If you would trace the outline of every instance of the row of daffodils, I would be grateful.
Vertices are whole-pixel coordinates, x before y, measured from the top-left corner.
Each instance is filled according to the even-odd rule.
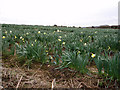
[[[120,64],[118,51],[118,47],[117,30],[109,29],[89,29],[81,28],[59,27],[46,26],[46,27],[41,26],[37,27],[31,26],[21,26],[23,25],[13,27],[12,25],[8,27],[7,25],[2,28],[2,40],[3,44],[2,46],[3,50],[3,54],[16,55],[20,56],[25,58],[26,59],[21,59],[26,63],[23,63],[29,67],[30,67],[32,62],[33,64],[34,62],[47,63],[54,64],[58,65],[58,68],[68,68],[77,70],[81,72],[82,73],[87,73],[89,72],[88,67],[92,65],[94,65],[93,62],[95,62],[95,67],[96,66],[98,70],[98,74],[102,74],[110,77],[113,79],[120,80],[120,73],[118,72],[120,69]]]

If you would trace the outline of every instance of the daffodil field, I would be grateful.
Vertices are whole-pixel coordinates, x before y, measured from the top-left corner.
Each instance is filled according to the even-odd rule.
[[[104,75],[104,76],[109,78],[112,80],[116,80],[120,81],[120,61],[119,52],[118,47],[119,49],[118,40],[118,30],[116,29],[102,29],[96,28],[98,29],[92,28],[80,28],[68,27],[64,27],[56,26],[58,27],[52,26],[40,26],[20,25],[11,25],[3,24],[2,27],[2,51],[3,55],[14,55],[18,57],[19,63],[23,64],[29,68],[30,68],[32,63],[36,62],[44,64],[48,63],[53,65],[57,65],[59,67],[55,69],[61,69],[68,68],[72,70],[76,70],[83,74],[85,73],[89,73],[90,72],[88,68],[93,65],[97,67],[99,76],[100,75]]]

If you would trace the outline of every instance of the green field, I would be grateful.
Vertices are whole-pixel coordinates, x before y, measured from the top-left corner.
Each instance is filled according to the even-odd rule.
[[[36,63],[42,64],[43,65],[48,64],[57,67],[54,69],[61,70],[68,69],[71,71],[76,71],[83,75],[90,74],[92,71],[88,68],[92,67],[97,68],[97,72],[93,73],[95,74],[102,78],[106,80],[106,79],[110,81],[108,82],[119,83],[119,84],[115,84],[119,86],[120,83],[120,59],[118,51],[119,52],[118,47],[119,49],[118,40],[118,29],[109,29],[89,28],[79,28],[75,27],[45,26],[15,25],[3,24],[2,27],[2,46],[3,62],[9,62],[9,58],[5,57],[15,56],[17,57],[16,62],[18,62],[20,66],[24,66],[29,69],[32,69],[32,65]],[[109,88],[109,84],[104,84],[103,88],[104,87],[108,85]],[[101,88],[101,84],[97,86]]]

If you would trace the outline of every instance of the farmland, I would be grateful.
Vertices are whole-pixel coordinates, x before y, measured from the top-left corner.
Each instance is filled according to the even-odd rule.
[[[51,84],[50,85],[45,87],[50,88],[52,81],[55,77],[56,81],[56,87],[65,88],[86,88],[84,87],[91,88],[115,88],[120,87],[120,57],[119,52],[118,29],[114,29],[84,28],[71,27],[49,26],[41,26],[19,25],[15,25],[3,24],[2,27],[2,57],[3,67],[7,68],[12,69],[16,68],[25,69],[29,71],[35,69],[36,71],[39,69],[44,71],[48,70],[52,76],[50,81],[45,83]],[[19,80],[19,78],[13,85],[9,84],[8,86],[5,83],[4,79],[3,79],[5,87],[12,87],[14,88],[16,87]],[[86,82],[82,81],[83,77],[88,77]],[[81,82],[84,82],[79,85],[80,81],[75,81],[76,79],[80,78]],[[93,80],[94,84],[93,83],[91,84],[87,83],[87,82]],[[19,87],[23,88],[24,87],[28,87],[23,85],[20,84]],[[61,86],[64,85],[65,80],[67,84],[68,83],[66,86]],[[71,84],[72,82],[76,82],[78,84]],[[60,78],[61,77],[63,81],[59,82]],[[63,78],[61,74],[63,72],[64,72]],[[36,73],[33,71],[31,71],[31,73]],[[66,75],[67,81],[64,77]],[[46,75],[45,79],[48,76]],[[3,74],[3,78],[5,78],[4,76]],[[24,71],[19,71],[21,72],[25,71],[23,70]],[[22,80],[21,83],[23,82]],[[34,84],[33,87],[35,86]]]

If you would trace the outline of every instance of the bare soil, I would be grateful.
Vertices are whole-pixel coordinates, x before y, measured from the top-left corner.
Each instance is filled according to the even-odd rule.
[[[3,58],[2,63],[3,63],[2,78],[2,86],[5,88],[94,88],[98,89],[103,88],[115,88],[120,87],[120,85],[115,81],[110,81],[109,79],[103,78],[97,74],[97,68],[94,66],[86,67],[90,70],[89,74],[81,74],[80,72],[73,70],[69,71],[71,70],[69,68],[61,69],[56,69],[58,66],[55,65],[45,64],[36,63],[32,64],[30,69],[29,69],[23,65],[22,67],[16,60],[16,58],[15,56],[11,56],[7,58]]]

